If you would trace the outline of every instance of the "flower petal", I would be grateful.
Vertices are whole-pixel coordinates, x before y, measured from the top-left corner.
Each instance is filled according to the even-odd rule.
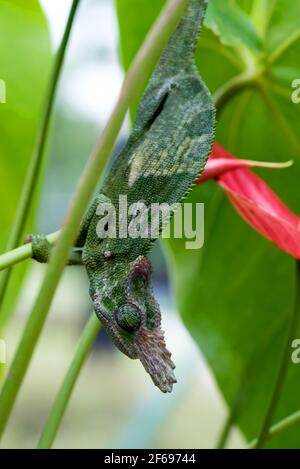
[[[255,162],[250,162],[246,160],[238,160],[225,150],[219,144],[215,144],[209,161],[213,162],[218,161],[220,162],[219,166],[215,164],[208,168],[207,174],[213,174],[217,182],[226,192],[232,204],[244,220],[266,238],[272,241],[284,251],[296,258],[300,258],[300,218],[289,209],[270,188],[264,181],[248,169],[249,166],[256,166]],[[202,182],[208,178],[204,176],[205,177],[198,182]]]
[[[293,163],[293,161],[289,161],[282,163],[276,163],[264,162],[248,160],[244,160],[236,158],[231,155],[220,145],[216,143],[213,147],[212,153],[201,176],[197,182],[199,184],[206,181],[210,179],[215,179],[223,173],[236,169],[247,168],[251,168],[258,167],[276,169],[282,169],[290,167]]]

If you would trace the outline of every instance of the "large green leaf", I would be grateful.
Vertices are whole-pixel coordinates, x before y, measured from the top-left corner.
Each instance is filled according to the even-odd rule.
[[[1,203],[0,208],[1,225],[0,238],[0,251],[4,250],[14,220],[23,182],[32,153],[41,105],[44,95],[51,59],[51,51],[47,24],[38,0],[1,0],[0,5],[0,79],[4,81],[6,86],[6,104],[0,104],[0,129],[1,133],[0,142]],[[23,268],[17,268],[18,275],[14,276],[12,297],[16,296]],[[8,301],[6,307],[12,302]]]
[[[205,203],[205,247],[200,251],[185,251],[184,240],[172,240],[167,246],[174,288],[180,312],[188,329],[204,353],[227,403],[235,412],[237,422],[249,440],[259,433],[273,387],[289,316],[293,308],[295,262],[245,224],[234,211],[223,193],[212,181],[192,191],[188,201]],[[262,75],[256,83],[245,87],[228,102],[222,113],[218,116],[217,137],[222,144],[240,157],[274,161],[296,160],[293,169],[277,172],[260,171],[262,175],[288,205],[300,214],[300,202],[298,192],[300,173],[300,105],[293,104],[291,98],[293,80],[300,77],[300,32],[299,27],[300,3],[293,0],[240,0],[236,3],[250,16],[259,33],[264,53],[255,54],[245,41],[243,46],[227,47],[209,30],[202,35],[197,59],[201,75],[213,92],[244,69],[250,60],[253,66],[263,65]],[[118,6],[124,63],[128,64],[151,22],[141,12],[150,8],[148,0],[139,0],[139,14],[134,14],[128,5],[135,0],[118,0]],[[288,377],[275,418],[276,422],[300,407],[300,368],[290,363]],[[272,441],[269,446],[282,447],[299,447],[299,428],[294,428]],[[153,2],[151,20],[156,13],[163,2]],[[127,37],[130,37],[131,48],[127,48]],[[140,24],[140,17],[144,17],[144,25]]]
[[[261,51],[261,40],[249,16],[237,5],[231,0],[211,0],[208,5],[205,25],[216,34],[224,45],[231,46],[246,46],[256,51]]]

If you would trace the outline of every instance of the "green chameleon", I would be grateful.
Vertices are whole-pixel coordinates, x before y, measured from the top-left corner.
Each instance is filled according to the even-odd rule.
[[[147,255],[156,240],[149,237],[131,238],[98,237],[97,229],[101,204],[111,203],[119,212],[119,195],[126,195],[128,205],[142,201],[148,207],[151,203],[172,205],[183,200],[203,170],[210,152],[214,135],[215,113],[210,94],[200,78],[196,69],[194,56],[206,7],[206,0],[190,0],[185,13],[164,51],[141,101],[130,136],[125,147],[114,161],[104,180],[100,193],[93,202],[82,222],[79,236],[68,264],[81,263],[85,266],[90,282],[90,294],[97,315],[117,347],[130,358],[140,360],[156,386],[163,392],[171,392],[176,379],[174,373],[175,366],[166,347],[161,326],[161,314],[159,306],[154,297],[151,284],[151,265]],[[40,262],[48,262],[50,245],[44,236],[33,236],[32,240],[33,246],[33,257]]]

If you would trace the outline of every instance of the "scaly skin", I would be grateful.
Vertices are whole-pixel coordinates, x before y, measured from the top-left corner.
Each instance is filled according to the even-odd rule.
[[[166,203],[170,205],[182,201],[202,172],[210,152],[214,134],[214,109],[210,94],[200,78],[195,66],[194,55],[206,7],[206,0],[191,0],[187,10],[163,53],[140,104],[131,134],[125,147],[115,160],[104,182],[100,194],[93,203],[83,221],[77,246],[83,246],[82,257],[90,282],[90,293],[97,315],[117,347],[131,358],[139,358],[155,384],[162,392],[171,392],[175,382],[174,367],[170,353],[166,348],[161,327],[161,312],[151,289],[151,265],[146,257],[155,239],[143,238],[99,238],[96,229],[99,219],[97,208],[100,202],[111,202],[118,212],[120,194],[127,195],[128,205],[142,200],[148,207],[152,203]]]

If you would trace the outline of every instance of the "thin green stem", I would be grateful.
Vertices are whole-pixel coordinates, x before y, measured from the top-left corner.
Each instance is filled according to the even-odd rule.
[[[46,97],[44,104],[37,134],[35,147],[19,201],[20,200],[12,231],[7,246],[7,251],[10,251],[18,246],[22,240],[26,223],[41,170],[49,126],[53,107],[58,84],[70,35],[80,0],[73,0],[66,26],[60,46],[58,50],[50,79]],[[0,310],[3,302],[12,270],[9,268],[6,272],[1,275],[0,282]]]
[[[273,10],[274,4],[274,0],[254,0],[253,3],[251,15],[254,24],[256,28],[262,39],[264,39],[267,31],[269,21]]]
[[[298,424],[300,424],[300,410],[299,410],[286,417],[272,426],[267,434],[266,441],[268,441],[276,437]],[[216,447],[219,449],[223,449],[226,445],[231,430],[234,423],[234,418],[233,411],[232,409],[226,420],[224,426],[222,430]],[[248,444],[248,449],[252,449],[256,448],[258,441],[257,437]]]
[[[214,100],[217,112],[219,116],[229,101],[236,95],[241,91],[245,89],[255,85],[257,79],[262,71],[258,70],[253,71],[247,71],[235,76],[230,80],[219,88],[214,94]]]
[[[221,449],[225,448],[233,426],[235,424],[238,413],[239,414],[241,407],[243,403],[244,390],[247,385],[247,381],[252,374],[251,371],[251,366],[247,365],[244,370],[243,376],[240,382],[239,388],[236,395],[234,400],[230,406],[228,415],[224,423],[223,429],[221,430],[218,442],[216,448]]]
[[[298,410],[284,419],[272,426],[268,434],[267,435],[267,441],[281,434],[296,425],[300,423],[300,410]],[[253,449],[257,447],[258,440],[254,439],[249,445],[248,447],[249,449]]]
[[[283,350],[280,364],[276,380],[269,405],[266,414],[261,431],[256,443],[255,448],[259,449],[264,447],[267,441],[269,430],[271,426],[272,420],[278,404],[287,373],[290,362],[290,351],[291,343],[293,339],[298,321],[298,317],[300,309],[300,261],[297,261],[296,276],[296,288],[295,303],[289,322],[288,329]]]
[[[15,264],[23,261],[32,257],[32,243],[24,244],[24,245],[12,250],[7,252],[0,256],[0,271],[10,267]],[[57,240],[61,231],[57,231],[48,235],[47,238],[50,243],[54,244]]]
[[[295,31],[292,35],[288,36],[285,40],[281,42],[277,49],[275,49],[268,59],[268,64],[271,65],[275,63],[292,45],[300,39],[300,27],[299,29]]]
[[[224,449],[225,447],[231,432],[232,427],[234,423],[233,412],[230,411],[229,415],[228,416],[220,433],[220,434],[219,438],[217,442],[216,449]]]
[[[77,187],[63,227],[57,243],[54,247],[49,265],[47,269],[38,295],[27,323],[0,396],[0,435],[2,435],[10,415],[44,324],[55,292],[62,274],[69,251],[75,240],[79,230],[80,222],[97,185],[99,178],[110,155],[128,109],[137,93],[141,93],[163,49],[174,30],[188,3],[188,0],[170,0],[147,37],[142,47],[138,53],[130,69],[121,91],[119,99],[110,118],[95,147]]]
[[[43,449],[50,448],[52,445],[64,415],[73,390],[83,365],[88,357],[93,344],[101,327],[101,324],[94,313],[93,313],[87,322],[85,327],[81,335],[72,361],[61,386],[55,399],[51,410],[40,439],[38,443],[38,448]]]

